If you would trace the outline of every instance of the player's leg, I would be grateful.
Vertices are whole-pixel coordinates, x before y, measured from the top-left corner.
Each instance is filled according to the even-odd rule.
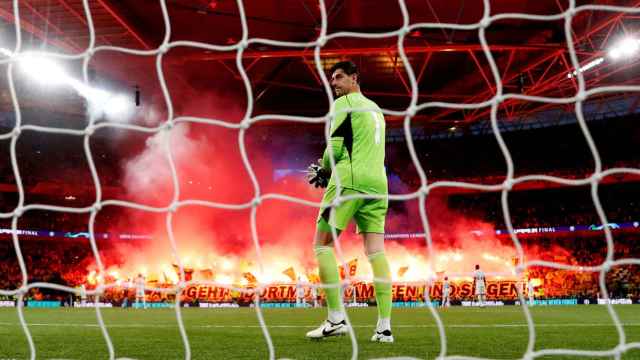
[[[314,241],[316,259],[318,263],[320,277],[327,302],[328,312],[328,319],[318,328],[308,332],[306,336],[313,339],[346,334],[347,332],[344,310],[342,300],[338,267],[334,249],[332,226],[338,236],[345,228],[352,217],[358,203],[352,200],[343,203],[331,210],[331,208],[321,209],[317,222],[317,226]],[[335,196],[335,188],[329,187],[324,195],[322,203],[326,205],[331,203]]]
[[[333,239],[331,233],[317,229],[315,237],[315,253],[319,269],[319,274],[326,300],[328,311],[328,318],[321,326],[311,331],[307,332],[306,337],[313,339],[319,339],[330,336],[345,335],[347,331],[343,305],[341,299],[340,282],[337,262],[333,247]]]
[[[385,220],[388,204],[387,199],[371,199],[365,201],[362,207],[354,214],[354,218],[357,224],[359,232],[363,234],[366,252],[373,271],[374,279],[374,288],[378,313],[378,322],[376,327],[376,331],[371,340],[381,342],[392,342],[394,341],[391,331],[391,318],[392,296],[391,273],[384,247],[384,232]]]
[[[390,268],[384,250],[384,234],[374,233],[364,233],[366,251],[373,271],[374,279],[374,288],[378,313],[378,320],[376,328],[376,333],[371,341],[393,342],[393,337],[391,334],[391,307],[392,303],[391,278]]]
[[[338,264],[333,246],[333,238],[331,232],[325,231],[325,224],[319,226],[314,238],[315,248],[315,253],[319,268],[319,274],[322,284],[329,287],[322,288],[325,294],[328,310],[328,316],[329,320],[336,323],[344,320],[343,308],[341,302],[340,293]],[[338,230],[336,235],[340,234]]]

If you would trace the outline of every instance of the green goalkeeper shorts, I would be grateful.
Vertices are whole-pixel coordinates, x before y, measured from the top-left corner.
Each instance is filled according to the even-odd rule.
[[[323,207],[320,211],[317,222],[318,230],[325,232],[331,232],[331,226],[341,231],[345,229],[353,217],[357,225],[357,233],[384,233],[386,215],[388,207],[388,199],[370,199],[358,198],[342,202],[332,211],[330,205],[336,197],[336,187],[332,186],[326,189],[322,202]],[[350,189],[342,189],[342,196],[361,194],[365,193]]]

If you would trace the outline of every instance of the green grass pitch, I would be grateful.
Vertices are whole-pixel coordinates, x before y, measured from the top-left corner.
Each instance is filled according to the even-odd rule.
[[[459,355],[506,359],[521,358],[525,351],[528,335],[524,314],[520,307],[510,306],[495,308],[468,308],[456,307],[440,312],[447,334],[447,355]],[[191,348],[192,359],[268,359],[268,349],[254,310],[249,308],[233,309],[201,309],[189,308],[182,312]],[[27,309],[25,315],[36,346],[38,359],[108,359],[108,352],[93,309]],[[156,309],[138,310],[117,308],[102,310],[117,357],[144,359],[185,359],[185,354],[173,309]],[[591,350],[606,350],[617,346],[619,338],[605,307],[604,306],[553,306],[532,308],[532,315],[536,325],[535,350],[557,348]],[[435,358],[440,352],[440,341],[435,323],[427,309],[394,309],[392,322],[396,342],[392,344],[369,343],[376,317],[376,308],[360,308],[348,310],[357,338],[359,359],[391,357]],[[264,309],[264,314],[275,349],[276,358],[309,359],[349,359],[352,353],[352,345],[348,337],[331,338],[320,341],[309,341],[303,336],[307,331],[320,324],[326,314],[324,309]],[[16,309],[2,308],[0,312],[0,359],[23,359],[29,356],[28,344],[19,324]],[[640,305],[615,306],[624,327],[627,342],[640,342]],[[622,359],[640,359],[640,343],[638,348],[626,352]],[[544,356],[543,359],[578,359],[582,357],[563,356]]]

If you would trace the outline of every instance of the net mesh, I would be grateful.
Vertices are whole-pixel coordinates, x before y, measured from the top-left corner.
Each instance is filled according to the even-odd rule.
[[[603,226],[607,247],[605,262],[597,266],[581,267],[546,261],[525,261],[523,249],[511,223],[508,198],[510,190],[517,184],[529,181],[546,181],[571,186],[590,185],[592,199],[601,223],[608,223],[598,195],[599,182],[606,176],[625,173],[640,175],[640,169],[623,167],[603,169],[600,156],[584,119],[583,102],[590,96],[611,92],[640,91],[640,86],[627,85],[586,88],[582,71],[576,71],[577,91],[573,97],[555,98],[505,93],[498,69],[487,42],[485,31],[495,20],[522,19],[534,21],[563,21],[572,68],[579,69],[571,27],[572,18],[581,11],[601,11],[619,13],[640,13],[640,8],[603,5],[576,5],[575,0],[570,0],[567,10],[554,15],[537,15],[522,13],[506,13],[491,15],[490,0],[483,0],[483,15],[479,22],[468,24],[438,23],[411,23],[405,0],[398,1],[403,20],[401,27],[393,31],[377,33],[357,32],[339,32],[327,34],[327,10],[323,0],[319,0],[321,26],[318,39],[308,42],[291,42],[249,37],[246,14],[242,1],[237,0],[242,31],[242,40],[232,45],[224,46],[188,41],[171,41],[171,25],[166,0],[159,0],[165,28],[164,38],[160,46],[149,51],[110,46],[95,46],[95,30],[88,0],[82,0],[89,33],[89,45],[82,53],[71,55],[43,52],[36,55],[53,58],[83,60],[83,83],[89,84],[88,65],[93,55],[102,51],[115,51],[134,55],[155,57],[156,70],[168,111],[167,119],[161,126],[149,127],[109,122],[99,122],[90,117],[86,128],[79,130],[29,125],[22,125],[20,108],[13,79],[14,68],[22,53],[21,25],[18,0],[12,0],[16,42],[15,47],[0,64],[7,64],[7,75],[16,123],[11,132],[0,134],[0,140],[10,140],[10,159],[18,190],[18,204],[12,212],[0,213],[0,218],[11,218],[12,238],[22,277],[22,284],[16,289],[0,289],[0,295],[18,296],[17,314],[28,343],[31,360],[36,358],[36,348],[24,315],[23,298],[31,288],[47,288],[78,294],[76,289],[58,284],[39,282],[29,283],[24,258],[21,252],[17,229],[17,221],[26,211],[39,210],[90,214],[89,223],[90,244],[100,273],[105,271],[94,235],[95,217],[104,206],[118,206],[166,214],[166,226],[172,251],[180,271],[180,281],[172,288],[145,288],[149,290],[176,294],[175,313],[186,359],[191,358],[191,347],[181,314],[180,295],[183,289],[196,281],[186,281],[183,263],[179,257],[172,227],[173,214],[181,207],[193,205],[232,210],[250,209],[252,238],[260,271],[264,272],[256,223],[256,209],[264,199],[277,199],[320,208],[318,203],[279,194],[262,194],[245,148],[244,135],[251,125],[269,119],[325,124],[325,136],[328,141],[331,119],[336,115],[333,105],[333,95],[323,69],[320,56],[322,48],[329,40],[347,37],[371,39],[397,37],[398,52],[409,80],[411,99],[409,106],[403,111],[382,110],[384,114],[403,117],[406,142],[421,182],[420,188],[412,194],[388,196],[389,200],[402,201],[418,199],[420,217],[425,230],[425,238],[428,256],[434,255],[425,203],[431,190],[441,187],[455,187],[483,191],[500,191],[504,220],[518,255],[517,273],[521,274],[530,266],[541,266],[565,270],[598,272],[601,297],[608,299],[605,276],[613,266],[640,265],[640,258],[614,258],[614,243],[609,227]],[[447,181],[429,182],[416,154],[410,127],[412,118],[417,112],[430,108],[477,109],[490,107],[491,128],[507,164],[506,180],[498,185]],[[542,175],[514,176],[514,166],[510,152],[501,135],[498,123],[498,108],[501,103],[509,99],[557,104],[575,104],[575,114],[595,163],[595,172],[581,180]],[[420,29],[477,30],[483,52],[490,67],[495,89],[493,97],[486,101],[474,103],[435,102],[418,103],[418,87],[415,75],[404,50],[404,40],[407,33]],[[180,188],[169,142],[172,128],[180,122],[196,122],[238,130],[240,154],[254,189],[253,200],[244,204],[217,203],[201,200],[179,200]],[[104,199],[89,143],[90,138],[97,129],[110,127],[152,134],[162,133],[174,190],[171,205],[164,207],[154,207],[132,202]],[[173,116],[172,100],[162,70],[163,57],[171,48],[188,47],[220,52],[236,51],[236,65],[246,90],[247,106],[242,122],[234,124],[217,119]],[[282,47],[313,48],[315,66],[331,104],[329,112],[323,117],[306,117],[275,114],[252,116],[253,96],[251,85],[242,62],[244,49],[253,44],[262,44]],[[96,191],[94,206],[80,208],[24,203],[24,191],[16,156],[16,143],[23,130],[84,137],[84,149]],[[536,333],[533,319],[522,292],[518,287],[518,295],[528,328],[528,343],[522,359],[531,359],[546,355],[611,356],[618,360],[627,349],[640,348],[639,342],[627,342],[623,326],[612,305],[607,302],[606,307],[617,332],[618,344],[609,350],[551,349],[535,350]],[[86,291],[87,295],[94,296],[97,321],[107,346],[110,359],[115,359],[115,350],[98,305],[99,298],[112,284],[105,284],[100,276],[95,290]],[[276,358],[275,348],[261,311],[259,294],[266,284],[258,283],[253,293],[255,311],[267,346],[270,360]],[[447,356],[447,338],[442,319],[433,307],[428,308],[435,321],[440,341],[439,359],[477,359],[471,356]],[[349,327],[353,359],[358,358],[358,346],[353,327]],[[197,281],[198,284],[208,284],[238,291],[243,290],[214,282]],[[345,264],[339,241],[334,233],[338,257]],[[332,209],[341,202],[352,198],[339,196],[332,205]],[[348,274],[340,286],[348,286],[351,280]]]

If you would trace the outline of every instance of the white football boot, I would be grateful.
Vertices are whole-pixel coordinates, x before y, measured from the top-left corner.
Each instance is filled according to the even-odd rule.
[[[311,331],[307,332],[306,337],[312,339],[320,339],[328,337],[337,336],[343,336],[347,334],[348,330],[347,325],[345,319],[337,323],[333,323],[327,319],[324,323],[317,328]]]
[[[390,330],[385,330],[381,332],[377,331],[376,331],[374,335],[372,336],[371,341],[374,342],[389,343],[393,343],[394,339],[392,334]]]

